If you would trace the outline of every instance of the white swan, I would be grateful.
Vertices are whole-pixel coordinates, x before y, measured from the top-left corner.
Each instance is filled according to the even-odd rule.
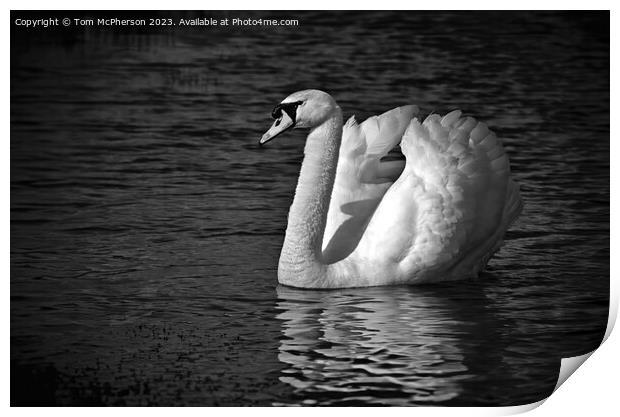
[[[310,128],[305,147],[303,161],[294,199],[290,209],[287,228],[278,268],[278,279],[281,284],[303,288],[333,288],[433,282],[475,277],[500,245],[507,229],[520,213],[522,205],[518,186],[511,178],[508,158],[499,140],[485,125],[470,117],[461,118],[461,111],[454,111],[444,116],[430,115],[422,123],[415,117],[419,111],[416,105],[400,107],[357,124],[353,117],[343,127],[341,110],[330,94],[317,90],[304,90],[292,94],[275,107],[272,113],[275,122],[259,141],[262,145],[290,128]],[[383,157],[400,142],[406,161],[382,161]]]

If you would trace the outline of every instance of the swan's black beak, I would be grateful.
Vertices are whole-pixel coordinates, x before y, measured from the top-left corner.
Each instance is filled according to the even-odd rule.
[[[259,142],[259,145],[262,145],[271,140],[282,133],[294,127],[295,123],[293,119],[285,112],[282,112],[279,118],[275,121],[271,127],[262,137]]]

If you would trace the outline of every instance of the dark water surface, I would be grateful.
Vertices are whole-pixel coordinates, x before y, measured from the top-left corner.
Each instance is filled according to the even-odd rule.
[[[210,27],[134,30],[103,28],[30,30],[12,27],[11,78],[11,392],[12,404],[115,405],[361,405],[511,405],[529,403],[549,395],[556,382],[561,357],[583,354],[599,346],[606,325],[609,287],[609,13],[348,13],[294,12],[279,15],[300,20],[299,27]],[[304,132],[294,132],[260,150],[255,143],[269,125],[270,108],[290,93],[306,87],[330,91],[346,113],[360,119],[412,101],[428,112],[458,108],[487,122],[503,138],[526,204],[522,216],[479,280],[432,286],[306,291],[277,286],[277,261],[302,154]],[[235,12],[204,14],[222,17],[269,17],[270,13]]]

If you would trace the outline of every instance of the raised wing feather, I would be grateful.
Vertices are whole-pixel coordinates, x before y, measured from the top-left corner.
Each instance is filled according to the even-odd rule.
[[[407,106],[399,107],[389,111],[379,116],[375,116],[371,117],[362,123],[361,128],[364,133],[367,145],[366,155],[370,158],[372,157],[379,158],[383,157],[393,148],[400,143],[403,134],[413,116],[419,112],[419,108],[413,104]]]
[[[323,241],[323,254],[325,262],[333,262],[348,256],[357,245],[363,233],[368,220],[386,191],[404,168],[404,163],[399,161],[381,162],[382,158],[401,141],[402,136],[412,118],[419,110],[417,106],[410,105],[393,109],[379,116],[373,116],[359,125],[352,116],[344,126],[337,170]]]
[[[401,147],[407,161],[403,173],[385,194],[373,215],[359,244],[352,256],[357,264],[390,263],[397,266],[393,272],[396,281],[421,282],[431,276],[436,280],[438,275],[444,279],[455,279],[477,274],[498,246],[505,231],[522,208],[518,188],[511,180],[508,159],[499,140],[485,125],[470,117],[462,117],[459,110],[442,117],[431,114],[422,124],[416,119],[412,120],[403,137]],[[384,277],[377,277],[378,282]]]

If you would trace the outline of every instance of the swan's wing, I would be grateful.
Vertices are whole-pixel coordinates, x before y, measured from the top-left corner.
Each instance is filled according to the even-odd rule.
[[[442,117],[431,114],[422,124],[414,118],[404,135],[401,146],[407,161],[403,173],[389,189],[376,209],[354,254],[357,263],[390,263],[397,279],[423,281],[426,277],[443,273],[443,279],[454,279],[459,274],[474,275],[498,246],[505,231],[520,211],[521,202],[517,186],[511,181],[509,161],[499,140],[485,125],[470,117],[462,118],[459,110]]]
[[[392,176],[400,168],[405,167],[402,162],[398,164],[382,162],[381,159],[391,150],[399,144],[405,130],[414,116],[419,113],[419,108],[413,104],[393,109],[378,116],[373,116],[367,119],[362,124],[357,124],[354,117],[350,118],[343,128],[343,134],[340,155],[339,165],[345,163],[353,164],[355,167],[353,171],[357,180],[364,183],[375,182],[381,178],[380,174]]]
[[[393,109],[379,116],[374,116],[369,118],[362,123],[360,127],[364,135],[367,147],[365,153],[367,158],[380,158],[384,156],[393,148],[400,143],[403,134],[413,117],[419,112],[419,108],[414,105],[409,105]]]
[[[380,161],[384,156],[401,141],[404,132],[412,118],[419,110],[417,106],[410,105],[393,109],[379,116],[373,116],[359,125],[352,116],[343,128],[343,133],[337,169],[323,242],[324,258],[328,263],[346,257],[355,247],[369,218],[386,191],[404,168],[404,161]]]

